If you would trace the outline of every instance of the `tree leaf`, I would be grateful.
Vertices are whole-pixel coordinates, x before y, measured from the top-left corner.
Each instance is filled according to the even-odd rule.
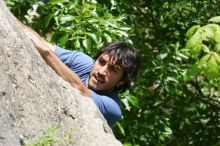
[[[65,46],[65,45],[68,41],[68,35],[66,34],[64,35],[58,39],[58,42],[59,46]]]
[[[220,27],[215,31],[214,36],[215,42],[220,43]]]
[[[76,39],[75,44],[74,42],[75,48],[76,49],[77,49],[81,47],[81,45],[79,39]]]
[[[122,145],[125,146],[135,146],[133,144],[129,142],[126,142]]]
[[[214,79],[220,76],[219,66],[217,62],[215,57],[213,56],[215,55],[211,55],[211,56],[208,62],[207,63],[207,69],[204,70],[204,75],[210,80]]]
[[[63,3],[67,0],[50,0],[48,3],[52,5],[55,5],[59,3]]]
[[[213,39],[214,35],[214,33],[215,29],[214,31],[212,26],[209,27],[209,25],[207,25],[203,27],[202,28],[203,31],[204,29],[203,33],[206,38]]]
[[[46,30],[49,25],[50,22],[54,15],[54,13],[51,13],[45,17],[44,26],[44,30]]]
[[[123,36],[128,37],[128,36],[127,32],[119,30],[116,30],[116,32],[117,32]]]
[[[110,21],[106,21],[106,25],[107,24],[112,27],[114,28],[118,28],[118,26],[114,23],[113,23]]]
[[[98,21],[98,19],[94,19],[94,18],[87,21],[90,23],[97,23]]]
[[[208,20],[209,22],[220,23],[220,16],[215,16],[217,17],[214,17]]]
[[[204,28],[208,28],[211,29],[214,33],[218,28],[219,30],[219,25],[215,24],[208,24],[202,27]]]
[[[85,48],[89,51],[92,51],[90,50],[91,48],[91,41],[89,37],[85,37],[87,38],[83,40],[82,43]]]
[[[211,54],[209,53],[205,55],[199,60],[198,64],[199,68],[204,68],[204,65],[206,68],[206,65],[209,60],[211,56]]]
[[[117,125],[119,129],[121,134],[124,136],[125,136],[125,131],[122,125],[118,122],[117,121]]]
[[[220,64],[220,55],[214,52],[213,53],[215,59],[218,64],[219,66]]]
[[[93,39],[97,45],[98,42],[98,39],[96,35],[97,34],[91,33],[86,33],[91,39],[92,37],[92,41]]]
[[[210,53],[210,50],[206,45],[202,44],[201,46],[201,50],[207,53]]]
[[[157,55],[157,58],[160,60],[162,60],[166,58],[168,54],[167,52],[165,53],[161,53]]]
[[[123,98],[122,100],[121,98],[121,101],[124,105],[126,110],[130,111],[131,108],[128,102],[128,99],[127,98]]]
[[[104,36],[108,43],[112,42],[112,40],[111,36],[107,35],[109,34],[104,33]]]
[[[132,29],[131,28],[131,27],[121,27],[118,29],[123,30],[127,31]]]
[[[184,75],[184,78],[187,82],[187,80],[195,78],[195,77],[207,68],[206,66],[207,62],[209,59],[211,55],[209,54],[207,54],[201,58],[198,62],[190,67]]]
[[[200,25],[196,25],[194,26],[193,26],[186,32],[186,36],[189,38],[195,33],[198,28],[200,28]]]
[[[62,23],[66,23],[65,22],[74,20],[74,17],[71,15],[65,15],[60,18],[60,19]]]
[[[189,57],[184,54],[183,54],[179,52],[178,51],[177,55],[182,58],[185,59],[189,59]]]
[[[139,107],[139,104],[137,98],[133,96],[128,96],[128,100],[133,106],[138,107]]]
[[[220,52],[220,43],[216,43],[214,49],[215,47],[215,49],[219,54]]]
[[[187,41],[186,45],[186,49],[189,49],[197,45],[202,43],[202,38],[199,32],[197,32]]]
[[[199,44],[197,45],[193,47],[192,46],[191,54],[193,58],[196,58],[199,54],[200,53],[202,44]]]

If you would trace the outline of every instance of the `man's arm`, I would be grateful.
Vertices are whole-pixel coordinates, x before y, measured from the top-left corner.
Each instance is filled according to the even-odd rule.
[[[82,95],[91,97],[89,89],[86,87],[84,85],[81,80],[75,72],[74,72],[68,67],[54,54],[55,48],[56,47],[47,42],[37,33],[30,28],[20,22],[19,23],[26,33],[38,50],[43,58],[50,67],[61,77],[66,81],[70,83],[71,85],[72,86],[80,90]]]
[[[19,24],[23,29],[26,33],[30,33],[29,36],[31,35],[33,37],[37,37],[35,38],[42,42],[44,42],[45,45],[53,52],[55,52],[55,49],[56,47],[50,43],[49,43],[42,38],[39,34],[29,27],[20,22],[17,18],[16,19]],[[37,45],[39,44],[34,44]]]
[[[61,61],[51,50],[46,50],[48,51],[43,51],[43,53],[41,53],[42,56],[49,66],[61,77],[66,81],[70,83],[71,85],[72,86],[80,90],[82,95],[91,97],[90,96],[90,92],[88,88],[84,86],[84,85],[81,80],[75,72],[74,72]]]

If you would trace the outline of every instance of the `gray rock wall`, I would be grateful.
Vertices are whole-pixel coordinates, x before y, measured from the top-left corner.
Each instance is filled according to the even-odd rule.
[[[32,44],[30,40],[25,35],[21,29],[16,23],[14,18],[7,8],[2,0],[0,0],[0,82],[0,146],[18,146],[22,143],[28,142],[31,139],[35,139],[43,135],[49,126],[59,126],[58,131],[59,136],[62,137],[73,129],[74,129],[72,139],[62,142],[62,145],[91,146],[120,146],[121,144],[115,137],[93,102],[90,98],[81,96],[78,90],[71,87],[68,83],[63,80],[46,64]]]

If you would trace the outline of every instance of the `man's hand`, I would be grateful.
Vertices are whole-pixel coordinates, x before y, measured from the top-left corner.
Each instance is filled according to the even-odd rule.
[[[28,30],[29,29],[24,28],[23,29],[25,33],[28,37],[33,43],[35,46],[35,47],[39,48],[43,48],[42,44],[43,46],[43,44],[41,40],[42,39],[40,39],[35,35]]]
[[[22,28],[26,34],[31,40],[41,54],[42,53],[45,51],[49,51],[46,49],[50,49],[53,52],[55,52],[55,46],[50,43],[49,43],[42,38],[39,34],[29,27],[22,23],[16,18],[14,19],[16,19],[18,23]]]
[[[42,55],[51,50],[49,48],[43,39],[39,36],[33,33],[33,32],[26,28],[23,28],[23,29],[25,33],[28,37],[33,43],[40,53]]]

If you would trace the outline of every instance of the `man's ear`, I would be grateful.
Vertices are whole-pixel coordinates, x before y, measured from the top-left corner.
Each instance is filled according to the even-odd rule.
[[[118,86],[121,86],[125,84],[126,83],[123,79],[122,81],[118,81],[120,82],[116,85]]]

